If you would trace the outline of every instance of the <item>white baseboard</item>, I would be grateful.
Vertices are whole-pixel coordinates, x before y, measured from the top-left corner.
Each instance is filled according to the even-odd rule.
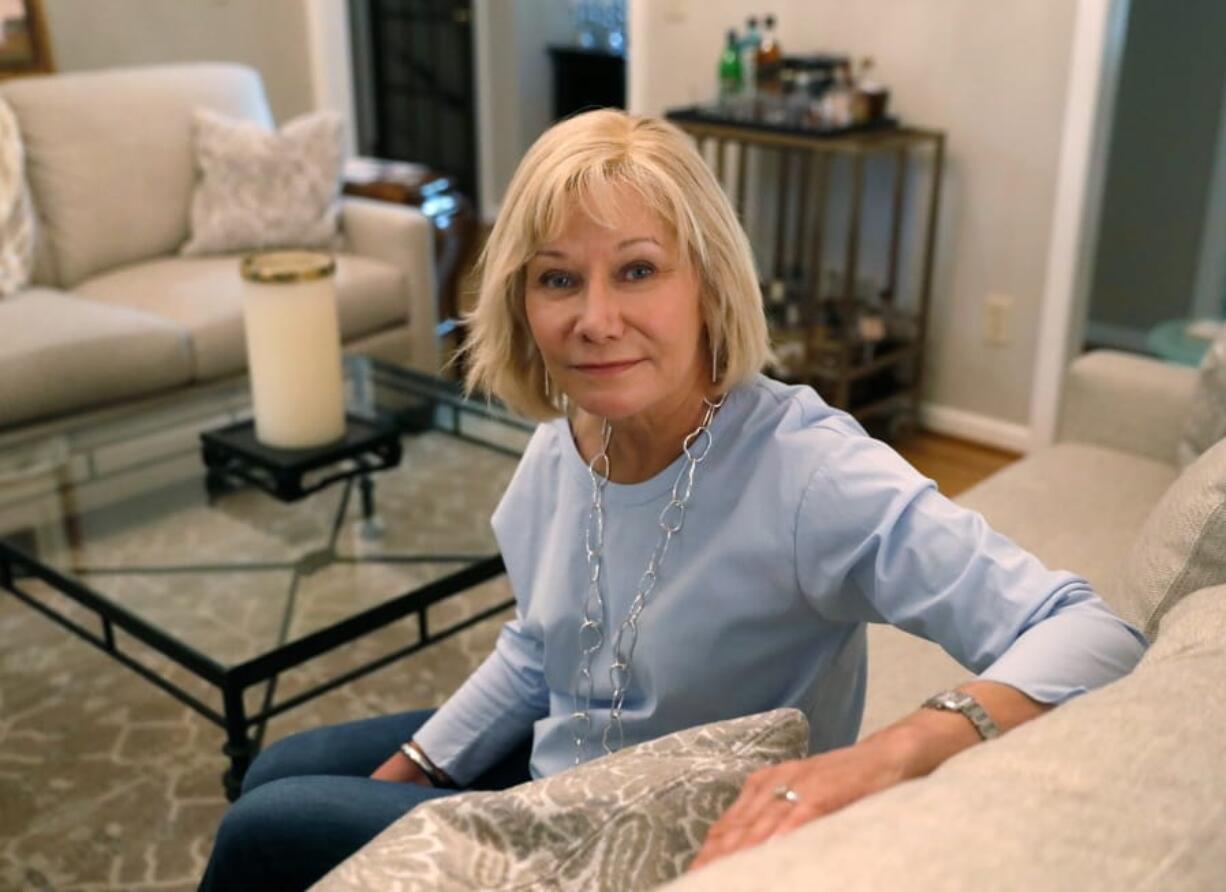
[[[955,437],[988,446],[1025,454],[1031,447],[1031,431],[1029,427],[973,412],[931,403],[923,403],[920,408],[919,426],[935,433]]]

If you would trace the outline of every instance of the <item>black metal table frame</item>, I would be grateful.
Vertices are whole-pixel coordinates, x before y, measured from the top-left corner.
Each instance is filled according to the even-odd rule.
[[[267,722],[277,715],[452,636],[514,605],[513,599],[505,600],[436,632],[430,628],[427,611],[433,605],[501,574],[505,568],[500,555],[485,557],[452,574],[356,614],[336,624],[288,642],[252,659],[227,667],[69,577],[26,556],[0,539],[0,588],[114,658],[227,732],[223,752],[231,762],[222,779],[228,799],[237,799],[246,770],[261,747]],[[345,672],[281,702],[273,703],[277,675],[411,614],[417,614],[419,640]],[[463,400],[456,388],[409,370],[397,371],[421,388],[421,397],[452,408],[450,427],[433,427],[457,438],[517,457],[517,450],[468,435],[462,429],[462,413],[473,413],[527,431],[532,426],[498,406]],[[114,629],[118,628],[220,690],[223,707],[220,712],[119,649]],[[38,579],[96,615],[101,629],[96,632],[51,607],[22,587],[23,579]],[[249,716],[243,696],[248,688],[268,681],[262,709]],[[441,562],[470,560],[467,556],[420,555],[413,560]],[[292,613],[297,577],[293,581],[282,627],[282,640]],[[348,480],[337,517],[343,517],[353,480]],[[284,566],[302,571],[301,561]]]

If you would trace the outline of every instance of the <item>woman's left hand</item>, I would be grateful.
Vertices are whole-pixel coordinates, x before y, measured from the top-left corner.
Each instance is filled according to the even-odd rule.
[[[739,798],[712,827],[701,850],[688,868],[692,870],[719,858],[788,832],[812,820],[835,811],[861,798],[900,782],[908,775],[895,751],[882,740],[867,739],[853,746],[834,750],[801,760],[790,761],[759,770],[750,776]],[[787,789],[795,793],[793,800],[786,797]]]

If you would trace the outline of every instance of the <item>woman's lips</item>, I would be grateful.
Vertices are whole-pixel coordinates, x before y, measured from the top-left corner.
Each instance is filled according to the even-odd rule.
[[[578,371],[585,374],[599,376],[610,376],[618,374],[638,364],[642,360],[629,360],[624,362],[580,364],[573,367]]]

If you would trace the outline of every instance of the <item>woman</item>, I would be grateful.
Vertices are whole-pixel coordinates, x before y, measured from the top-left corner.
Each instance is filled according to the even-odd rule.
[[[807,388],[786,386],[760,375],[770,351],[749,244],[717,181],[684,136],[667,123],[601,110],[572,118],[544,134],[521,162],[485,251],[480,298],[471,322],[469,383],[542,420],[492,520],[518,606],[490,657],[438,712],[391,716],[298,735],[274,745],[252,765],[243,794],[223,823],[205,887],[291,888],[307,884],[419,801],[463,787],[497,788],[528,778],[526,744],[531,742],[531,776],[547,776],[591,757],[686,727],[783,706],[797,706],[810,716],[812,757],[759,772],[711,833],[696,866],[763,840],[908,777],[926,773],[955,752],[1129,672],[1145,648],[1144,637],[1113,615],[1078,576],[1048,570],[970,512],[950,503],[898,456]],[[866,622],[887,622],[938,642],[979,677],[856,744],[865,691]]]

